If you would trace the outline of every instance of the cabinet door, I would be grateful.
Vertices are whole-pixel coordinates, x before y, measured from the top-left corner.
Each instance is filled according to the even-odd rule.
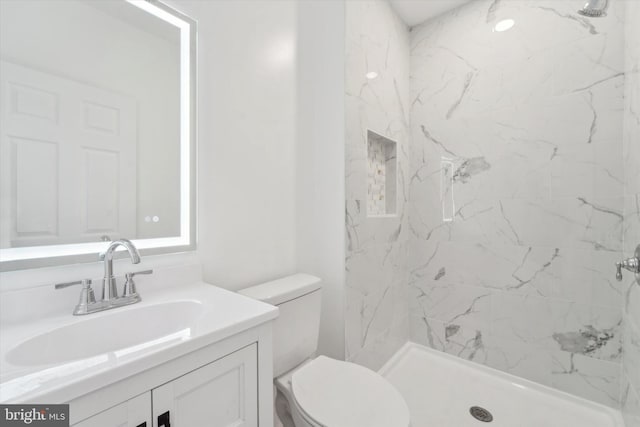
[[[180,377],[152,391],[153,409],[153,427],[242,427],[254,427],[258,425],[257,416],[258,405],[257,362],[257,345],[253,344]]]
[[[152,427],[151,418],[151,392],[146,392],[134,398],[75,424],[74,427]]]

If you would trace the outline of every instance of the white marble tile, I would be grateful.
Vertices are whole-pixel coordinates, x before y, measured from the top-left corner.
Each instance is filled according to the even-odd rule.
[[[555,349],[588,357],[615,362],[620,362],[622,353],[622,312],[620,308],[607,308],[599,306],[558,300],[551,302],[552,312],[551,316],[553,320],[552,328],[553,332],[552,337],[553,342],[551,346]]]
[[[368,344],[357,353],[351,357],[347,358],[348,361],[353,362],[377,371],[407,342],[409,326],[407,317],[404,317],[387,329],[372,342]]]
[[[496,338],[542,346],[549,342],[553,333],[553,313],[550,299],[528,295],[521,295],[505,292],[498,292],[493,294],[491,302],[491,334]]]
[[[567,0],[478,0],[411,30],[411,112],[408,222],[411,337],[419,342],[484,363],[609,404],[616,404],[620,365],[622,302],[635,311],[637,294],[615,281],[614,265],[623,251],[623,234],[635,236],[634,206],[637,189],[628,177],[639,177],[640,153],[628,135],[640,128],[640,121],[623,121],[624,106],[638,103],[632,95],[623,99],[626,65],[623,51],[625,12],[623,2],[611,2],[607,18],[593,20],[576,14],[579,5]],[[453,222],[443,220],[441,169],[443,159],[453,164]],[[515,20],[515,27],[504,33],[493,32],[495,23],[508,17]]]
[[[640,389],[640,332],[636,323],[630,319],[625,322],[625,330],[623,342],[623,373],[627,378],[628,382],[636,389]]]
[[[485,340],[488,355],[486,364],[491,367],[549,386],[551,385],[551,371],[552,361],[551,354],[545,349],[529,344],[516,341],[512,341],[501,339],[496,339],[489,335]]]
[[[553,72],[554,88],[553,93],[557,95],[579,92],[586,88],[593,89],[612,80],[623,80],[624,64],[624,48],[622,31],[615,31],[609,34],[600,34],[584,38],[569,44],[565,44],[556,48],[556,53],[558,60],[555,64]]]
[[[546,270],[547,274],[551,276],[550,297],[586,304],[595,304],[601,306],[617,308],[621,307],[626,287],[615,279],[615,264],[622,255],[618,252],[607,251],[592,249],[560,248],[557,259]]]
[[[347,252],[346,267],[347,287],[354,289],[366,296],[367,295],[381,292],[388,287],[397,285],[406,282],[406,243],[396,243],[384,245],[375,245],[356,251]]]
[[[413,314],[419,314],[427,318],[440,320],[447,324],[464,325],[472,326],[478,329],[489,329],[491,309],[491,297],[492,291],[482,287],[450,284],[446,283],[438,283],[429,278],[420,283],[414,284],[409,293],[414,295],[410,307]]]
[[[554,149],[550,144],[538,141],[520,140],[501,141],[493,138],[485,140],[479,138],[475,145],[482,150],[482,155],[455,160],[454,187],[453,191],[454,197],[458,202],[478,198],[534,198],[547,197],[550,191],[552,158],[554,154]],[[467,152],[461,152],[465,157]]]
[[[625,284],[626,290],[624,294],[624,312],[628,319],[631,319],[635,322],[636,326],[640,325],[640,287],[636,282],[634,277],[630,275],[625,275],[622,284]]]
[[[578,194],[574,197],[568,198],[556,198],[545,201],[523,200],[513,199],[500,201],[500,209],[504,220],[512,231],[510,238],[521,244],[526,244],[536,246],[555,246],[581,248],[594,248],[599,250],[620,251],[622,239],[622,198],[600,198],[588,199]]]
[[[552,354],[552,386],[559,389],[609,406],[618,407],[620,396],[620,368],[619,364],[587,357],[577,354],[558,352]]]
[[[594,143],[585,145],[584,143],[560,145],[551,163],[551,197],[569,197],[579,194],[586,199],[609,197],[618,197],[624,195],[624,176],[621,151],[616,148],[618,141],[606,141],[608,142]]]
[[[408,232],[408,216],[405,210],[406,204],[402,202],[398,208],[400,211],[396,216],[386,217],[368,217],[366,209],[366,200],[348,200],[346,203],[346,243],[348,252],[362,252],[374,246],[378,246],[404,242],[407,240]]]
[[[379,336],[389,330],[390,326],[394,324],[397,304],[396,298],[398,294],[393,287],[388,287],[380,292],[364,295],[357,291],[351,289],[347,289],[347,301],[345,318],[345,322],[349,322],[346,331],[345,337],[347,358],[350,358],[359,353],[366,347],[377,340]],[[403,311],[407,312],[406,307]]]
[[[625,30],[625,68],[626,72],[623,151],[625,188],[624,209],[624,232],[623,257],[629,257],[635,250],[635,246],[640,243],[640,25],[626,25]],[[640,388],[640,286],[634,283],[633,276],[625,272],[623,283],[626,288],[624,296],[625,330],[623,361],[623,412],[627,427],[640,427],[640,398],[638,392]],[[625,1],[627,22],[638,22],[640,18],[640,3],[635,1]]]
[[[435,319],[429,318],[419,314],[412,314],[410,318],[410,326],[412,341],[416,342],[437,350],[480,363],[486,364],[488,359],[487,349],[485,345],[485,341],[487,336],[487,331],[479,329],[469,325],[462,325],[458,323],[450,323]]]
[[[409,30],[394,13],[388,3],[382,0],[354,1],[345,2],[346,37],[345,56],[345,81],[346,137],[345,160],[346,204],[345,218],[346,250],[346,292],[345,337],[347,358],[368,366],[374,367],[384,362],[408,337],[408,323],[400,320],[408,314],[406,253],[408,234],[408,215],[407,211],[409,155]],[[397,174],[394,215],[382,218],[368,217],[367,212],[368,175],[367,134],[370,130],[396,142]],[[369,72],[377,73],[376,78],[367,78]]]
[[[624,231],[623,229],[624,237],[624,253],[627,257],[633,254],[638,244],[640,244],[640,193],[637,194],[625,196],[624,201]]]
[[[361,293],[353,289],[346,287],[345,290],[345,339],[345,358],[348,360],[356,355],[362,349],[362,313],[364,310],[364,298]]]
[[[412,213],[416,216],[409,218],[410,229],[416,238],[478,243],[529,246],[566,247],[616,251],[621,249],[622,218],[622,198],[600,198],[588,199],[578,195],[571,198],[556,198],[547,200],[519,199],[475,199],[468,201],[459,201],[456,211],[457,215],[452,223],[443,223],[433,211],[433,203],[419,206],[420,199],[413,201]]]
[[[430,262],[419,266],[413,270],[414,275],[419,278],[429,279],[436,282],[456,285],[479,286],[491,289],[507,290],[515,293],[545,296],[549,295],[552,276],[547,273],[559,255],[559,251],[555,248],[539,247],[530,247],[511,245],[493,245],[440,242],[430,258]],[[464,268],[460,268],[460,260],[464,260]]]
[[[625,427],[640,427],[640,398],[637,391],[623,378],[622,395],[621,400],[622,412],[625,423]]]

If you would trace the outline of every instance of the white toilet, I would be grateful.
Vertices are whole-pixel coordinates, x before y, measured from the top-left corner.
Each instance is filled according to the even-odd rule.
[[[362,366],[321,356],[314,358],[318,341],[321,301],[321,281],[316,277],[304,274],[297,274],[242,290],[241,294],[278,306],[280,313],[274,324],[274,367],[275,385],[277,389],[276,406],[279,419],[291,418],[297,427],[410,427],[410,417],[408,407],[399,392],[379,374]]]

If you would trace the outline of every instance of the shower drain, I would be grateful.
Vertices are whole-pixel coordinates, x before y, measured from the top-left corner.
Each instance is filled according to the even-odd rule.
[[[469,409],[470,414],[476,419],[483,422],[491,422],[493,421],[493,417],[491,413],[487,410],[481,407],[475,406],[474,406]]]

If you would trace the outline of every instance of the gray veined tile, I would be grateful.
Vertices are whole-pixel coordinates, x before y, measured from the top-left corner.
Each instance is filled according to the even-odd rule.
[[[640,313],[640,291],[615,281],[613,266],[640,227],[635,211],[640,159],[640,120],[626,120],[623,139],[623,107],[640,112],[640,83],[628,78],[626,98],[622,44],[625,13],[622,2],[610,2],[609,19],[591,20],[578,16],[574,2],[554,0],[526,0],[470,3],[455,15],[444,15],[411,31],[411,109],[408,238],[410,242],[409,279],[410,333],[413,340],[452,353],[611,405],[617,404],[621,359],[621,302],[626,301],[626,312]],[[442,158],[452,163],[453,219],[445,222],[442,210]],[[498,37],[487,29],[505,13],[518,23],[505,37]]]
[[[623,378],[622,394],[621,401],[622,412],[626,427],[640,427],[640,398],[638,393],[635,388],[630,385],[630,383]]]
[[[631,256],[634,252],[637,245],[640,244],[640,193],[637,194],[625,196],[624,201],[624,227],[623,231],[624,245],[624,253],[626,257]]]
[[[561,299],[586,304],[594,304],[607,307],[620,308],[623,300],[624,286],[615,280],[615,264],[620,258],[620,252],[604,251],[593,249],[560,248],[558,257],[547,271],[551,279],[551,289],[550,296]]]
[[[491,291],[480,287],[447,284],[445,283],[439,284],[430,279],[420,281],[412,286],[414,289],[413,294],[416,300],[414,307],[414,314],[419,314],[427,318],[436,319],[449,324],[467,325],[482,329],[489,330]]]
[[[377,371],[406,343],[407,338],[405,334],[408,329],[406,318],[397,324],[386,330],[372,341],[347,360],[357,363],[370,369]]]
[[[588,144],[581,143],[577,144],[561,144],[551,164],[551,197],[570,197],[578,194],[587,199],[610,197],[618,197],[624,195],[624,180],[621,150],[609,143],[598,143]]]
[[[559,350],[598,359],[620,362],[622,352],[622,311],[618,308],[612,308],[561,301],[552,301],[553,332],[552,336],[553,342],[553,347]]]
[[[552,355],[552,373],[551,386],[572,394],[610,406],[619,407],[620,381],[620,369],[619,364],[595,359],[572,353],[559,352]]]
[[[544,348],[526,343],[496,338],[492,336],[488,336],[485,342],[487,349],[487,360],[486,364],[491,367],[519,376],[538,383],[551,386],[551,376],[552,358],[550,352]]]
[[[491,308],[491,333],[493,337],[506,339],[511,341],[532,344],[542,346],[549,342],[553,332],[552,308],[549,299],[530,295],[519,295],[507,292],[497,292],[492,295]]]
[[[640,388],[640,333],[636,324],[628,319],[625,323],[623,345],[624,350],[623,357],[623,375],[626,376],[628,381],[636,390]]]
[[[485,342],[487,338],[487,331],[470,326],[465,326],[455,322],[450,323],[416,314],[410,317],[411,338],[416,342],[437,350],[479,363],[486,364],[488,356]]]

